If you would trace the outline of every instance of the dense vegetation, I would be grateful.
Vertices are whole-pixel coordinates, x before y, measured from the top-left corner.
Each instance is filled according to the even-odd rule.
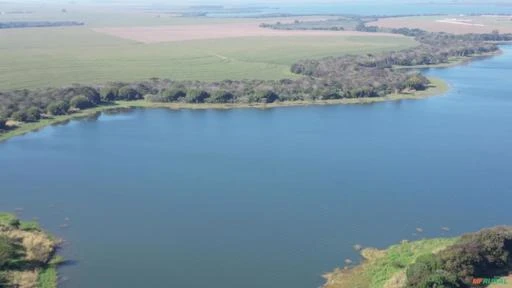
[[[49,21],[15,21],[13,22],[0,22],[0,29],[21,28],[45,27],[50,27],[73,26],[81,26],[85,24],[81,22],[71,21],[57,21],[53,22]]]
[[[512,269],[512,227],[498,227],[480,231],[476,233],[465,235],[453,245],[448,247],[440,253],[434,254],[427,254],[418,258],[415,263],[408,267],[406,272],[407,276],[407,287],[423,288],[440,287],[450,288],[453,287],[470,287],[474,278],[486,278],[490,279],[501,276],[507,276]]]
[[[57,245],[56,241],[39,229],[38,223],[20,221],[13,214],[0,213],[0,288],[7,287],[38,287],[45,288],[56,287],[56,278],[51,279],[42,285],[36,285],[41,282],[38,273],[47,272],[45,273],[55,272],[55,267],[58,263],[59,259],[54,257],[54,253]]]

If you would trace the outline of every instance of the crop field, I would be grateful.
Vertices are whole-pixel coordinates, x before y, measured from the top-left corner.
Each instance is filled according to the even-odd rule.
[[[278,79],[294,77],[289,71],[290,66],[294,61],[305,58],[314,58],[335,55],[366,53],[400,49],[417,45],[413,40],[403,37],[375,36],[352,36],[348,35],[332,36],[247,37],[210,40],[201,40],[148,44],[143,44],[98,33],[86,27],[63,27],[59,28],[10,29],[0,30],[0,90],[43,87],[79,83],[100,83],[117,80],[128,81],[147,79],[153,77],[167,78],[179,80],[190,80],[261,79]]]
[[[399,28],[404,27],[413,28],[417,28],[433,32],[446,32],[458,34],[473,33],[490,33],[494,30],[497,30],[502,33],[512,33],[512,16],[485,15],[481,16],[468,16],[454,15],[452,16],[421,16],[407,17],[385,18],[379,20],[368,24],[389,28]]]
[[[25,88],[37,88],[67,85],[77,83],[84,84],[103,83],[111,81],[137,81],[155,77],[179,80],[197,80],[212,81],[230,79],[261,79],[268,80],[298,77],[290,72],[290,65],[300,59],[363,53],[372,53],[404,49],[418,44],[414,40],[398,35],[375,34],[358,32],[312,31],[278,31],[257,27],[262,23],[266,23],[322,20],[327,18],[318,16],[281,18],[234,18],[178,17],[166,14],[151,13],[130,9],[119,11],[87,8],[71,5],[16,8],[27,13],[8,13],[15,8],[0,4],[0,21],[83,21],[86,26],[41,28],[0,29],[0,91]]]

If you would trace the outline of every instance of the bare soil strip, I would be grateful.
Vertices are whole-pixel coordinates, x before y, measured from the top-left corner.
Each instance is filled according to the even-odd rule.
[[[294,36],[382,36],[396,37],[398,35],[382,33],[373,33],[353,31],[287,31],[262,28],[256,23],[231,23],[227,24],[195,25],[164,26],[144,27],[95,28],[94,31],[125,39],[133,40],[139,42],[148,44],[153,43],[213,39],[221,39],[243,37],[264,37],[273,36],[277,37]]]

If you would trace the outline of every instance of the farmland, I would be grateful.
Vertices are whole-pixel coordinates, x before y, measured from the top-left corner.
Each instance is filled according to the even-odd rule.
[[[506,16],[491,15],[473,16],[449,15],[444,15],[442,16],[421,16],[405,17],[383,18],[375,22],[368,23],[368,25],[374,25],[385,28],[399,28],[403,27],[416,28],[433,32],[445,32],[457,34],[474,33],[490,33],[496,30],[502,33],[512,33],[512,16]]]
[[[211,39],[145,44],[136,41],[123,39],[96,32],[88,27],[68,27],[64,28],[8,29],[0,31],[0,90],[66,85],[76,83],[88,84],[119,80],[128,81],[147,79],[153,77],[170,78],[178,80],[203,80],[208,81],[230,79],[278,79],[295,77],[289,72],[291,63],[300,59],[395,50],[411,47],[417,44],[414,40],[404,37],[394,37],[390,42],[390,36],[360,35],[343,34],[326,36],[308,34],[309,31],[301,32],[301,36],[272,37],[268,36]]]

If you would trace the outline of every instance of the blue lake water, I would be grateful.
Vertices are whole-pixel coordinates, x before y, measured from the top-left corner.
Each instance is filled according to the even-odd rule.
[[[252,109],[191,111],[139,110],[99,117],[48,128],[0,144],[0,210],[24,209],[23,218],[38,217],[43,226],[67,241],[61,254],[77,263],[60,270],[67,279],[61,287],[130,288],[140,287],[221,288],[315,288],[322,284],[322,274],[342,265],[345,258],[358,259],[351,245],[383,247],[405,239],[459,234],[498,224],[510,224],[512,196],[512,87],[509,82],[512,69],[512,48],[504,46],[504,55],[453,68],[429,70],[428,74],[446,79],[453,88],[446,95],[415,101],[403,101],[364,105],[281,108],[265,110]],[[413,235],[417,226],[425,229],[423,235]],[[451,232],[442,232],[442,226],[451,227]],[[69,229],[58,227],[69,222]]]

